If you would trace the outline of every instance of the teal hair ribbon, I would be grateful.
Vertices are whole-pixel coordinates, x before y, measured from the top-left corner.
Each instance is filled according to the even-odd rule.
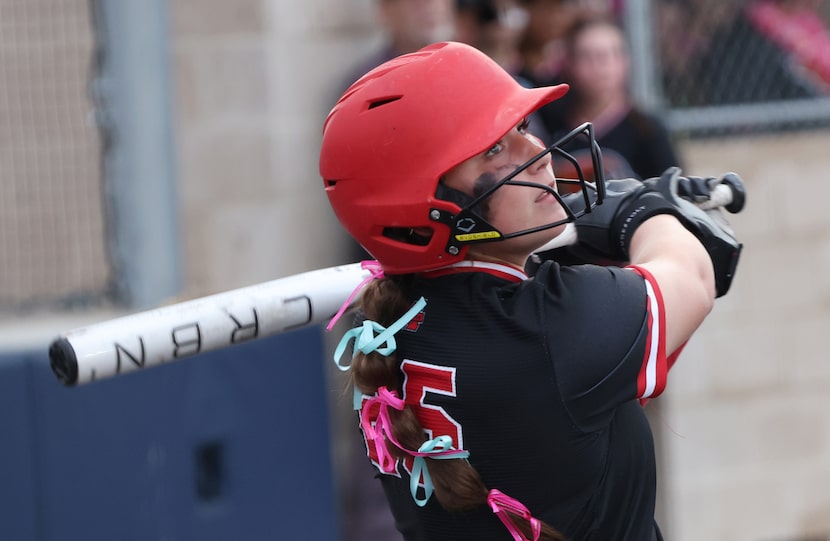
[[[347,371],[351,368],[351,364],[341,364],[341,360],[350,342],[354,339],[355,343],[352,353],[352,360],[359,351],[366,355],[376,350],[380,355],[388,356],[395,352],[397,346],[394,335],[414,318],[426,305],[426,300],[421,296],[408,311],[387,328],[372,320],[365,320],[362,325],[345,332],[335,349],[333,356],[334,364],[342,371]],[[359,410],[362,396],[355,387],[353,394],[353,405],[355,410]]]
[[[433,459],[465,459],[469,457],[469,451],[454,449],[452,437],[447,435],[443,435],[427,441],[422,444],[416,453],[410,453],[415,457],[410,482],[410,488],[413,499],[419,507],[423,507],[434,492],[434,487],[425,460],[426,456]],[[419,482],[423,477],[424,498],[419,498],[418,494]]]
[[[396,351],[396,343],[394,335],[414,318],[426,305],[426,301],[422,296],[404,315],[387,328],[376,322],[371,320],[364,321],[361,327],[354,328],[346,332],[338,344],[333,355],[335,363],[341,371],[347,371],[352,365],[343,365],[340,361],[349,343],[354,339],[355,343],[352,358],[359,352],[366,354],[376,351],[382,355],[387,356]],[[377,331],[377,336],[373,333]]]

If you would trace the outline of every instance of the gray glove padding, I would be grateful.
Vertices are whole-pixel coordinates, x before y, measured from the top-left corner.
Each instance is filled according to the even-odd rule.
[[[705,209],[721,205],[715,204],[706,205],[711,202],[714,192],[723,185],[729,188],[731,195],[731,200],[728,204],[722,205],[724,209],[733,214],[740,212],[744,208],[746,195],[743,181],[736,173],[728,172],[718,178],[714,177],[676,176],[676,183],[673,188],[674,198],[678,197],[691,202]],[[664,176],[647,179],[644,183],[653,188],[663,181]],[[671,172],[677,168],[670,168],[664,174]]]
[[[744,202],[743,181],[734,173],[728,173],[721,178],[680,177],[680,168],[670,167],[659,177],[646,180],[644,184],[662,195],[664,199],[673,205],[678,211],[676,215],[680,220],[701,242],[712,260],[718,297],[726,294],[731,285],[743,245],[738,242],[721,209],[717,208],[704,211],[689,200],[702,201],[708,200],[711,190],[720,183],[728,183],[737,197],[726,208],[732,212],[738,212],[743,208]]]

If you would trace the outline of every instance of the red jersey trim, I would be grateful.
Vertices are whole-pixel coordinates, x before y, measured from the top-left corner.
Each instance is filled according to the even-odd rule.
[[[649,271],[641,267],[635,266],[629,266],[628,268],[639,274],[644,278],[647,298],[648,333],[645,356],[637,380],[637,396],[640,400],[658,396],[665,390],[668,368],[666,353],[665,310],[662,295],[656,281]]]
[[[468,272],[484,272],[514,282],[519,282],[528,279],[528,275],[524,272],[514,267],[504,264],[469,260],[465,260],[456,263],[449,266],[422,273],[426,277],[436,277]]]

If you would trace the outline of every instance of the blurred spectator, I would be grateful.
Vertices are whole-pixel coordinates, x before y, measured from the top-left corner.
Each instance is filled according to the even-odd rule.
[[[707,21],[698,21],[695,0],[662,0],[656,4],[658,21],[657,26],[657,34],[662,83],[666,99],[674,106],[685,106],[699,103],[699,86],[698,73],[690,68],[690,64],[700,57],[701,53],[707,46],[710,27]]]
[[[609,14],[615,11],[617,2],[606,0],[519,0],[519,4],[527,11],[527,25],[519,43],[519,49],[521,65],[517,73],[536,87],[560,82],[560,72],[565,59],[564,38],[567,31],[578,18]]]
[[[518,42],[527,23],[527,12],[518,5],[516,0],[456,0],[456,40],[473,46],[485,53],[510,73],[516,73],[520,65]]]
[[[593,124],[596,138],[602,149],[606,178],[636,177],[643,178],[658,176],[668,167],[681,164],[667,129],[657,117],[634,104],[628,91],[629,55],[625,36],[617,21],[603,16],[581,19],[568,30],[565,39],[565,60],[562,73],[563,80],[572,86],[569,93],[552,108],[543,109],[542,114],[549,131],[554,138],[560,138],[586,121]],[[587,151],[587,141],[576,141],[566,148],[576,156],[581,164],[590,172],[590,157]],[[568,176],[566,171],[557,170],[557,175]]]
[[[751,3],[746,10],[750,21],[757,30],[786,53],[791,68],[811,86],[825,94],[830,86],[830,33],[817,11],[819,0],[764,0]]]
[[[354,66],[347,77],[343,89],[350,85],[369,70],[394,57],[417,50],[431,43],[455,38],[454,0],[374,0],[378,22],[385,34],[383,44],[377,52]],[[341,96],[339,91],[337,97]]]
[[[520,4],[527,11],[528,19],[527,25],[519,43],[521,65],[518,75],[535,87],[559,83],[560,73],[564,59],[564,37],[567,30],[573,23],[577,15],[577,3],[567,0],[520,0]]]
[[[764,0],[751,2],[746,5],[729,3],[732,9],[720,21],[699,64],[698,79],[706,82],[704,89],[704,104],[752,103],[814,97],[826,91],[830,75],[830,38],[826,26],[816,12],[816,3],[810,0]]]

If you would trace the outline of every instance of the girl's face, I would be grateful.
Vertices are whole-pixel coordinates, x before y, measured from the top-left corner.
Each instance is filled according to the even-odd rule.
[[[512,179],[541,185],[534,187],[506,184],[501,186],[482,202],[485,209],[485,217],[491,225],[506,234],[544,225],[566,219],[567,215],[555,197],[540,186],[547,186],[556,190],[556,181],[549,152]],[[541,141],[527,131],[527,122],[523,120],[487,151],[471,158],[450,170],[444,177],[443,183],[449,187],[475,197],[494,185],[546,148]],[[562,232],[564,225],[553,228],[501,241],[470,245],[468,254],[495,258],[522,267],[532,252]]]

